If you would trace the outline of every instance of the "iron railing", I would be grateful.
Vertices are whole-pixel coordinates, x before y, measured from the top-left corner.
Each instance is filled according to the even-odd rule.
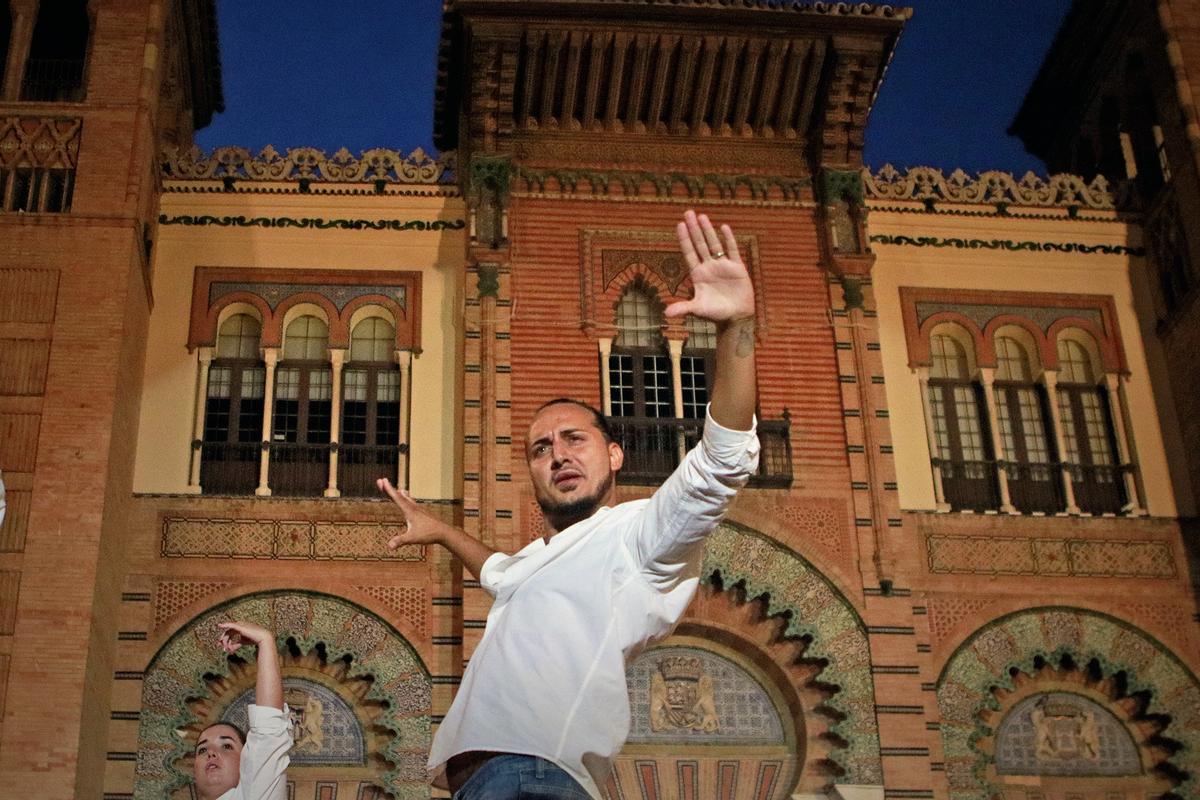
[[[1095,514],[1123,512],[1128,501],[1124,485],[1124,474],[1132,469],[1132,465],[1111,465],[1099,466],[1054,462],[1019,463],[990,460],[978,461],[957,461],[933,459],[933,468],[941,470],[944,499],[953,510],[998,511],[1000,504],[997,468],[1002,465],[1006,472],[1011,503],[1018,512],[1062,513],[1066,510],[1061,474],[1065,468],[1071,477],[1076,504],[1081,512]]]
[[[385,476],[395,483],[399,464],[399,458],[404,449],[401,445],[383,445],[341,444],[338,450],[338,488],[343,497],[375,497],[379,495],[375,480]]]
[[[1055,513],[1063,511],[1065,507],[1063,495],[1062,472],[1059,464],[1046,462],[1004,462],[1011,502],[1014,507],[1022,512],[1032,512]]]
[[[200,482],[202,493],[239,495],[252,494],[259,482],[260,455],[262,451],[261,442],[232,443],[218,442],[200,442]]]
[[[608,417],[609,426],[625,454],[624,465],[619,474],[621,483],[635,485],[658,485],[675,470],[682,458],[701,438],[704,421],[697,419]],[[760,421],[757,429],[761,447],[758,472],[750,478],[750,486],[785,487],[792,485],[793,477],[790,437],[790,419],[785,411],[784,419]]]
[[[330,444],[307,444],[272,442],[269,446],[270,457],[268,483],[274,496],[300,496],[321,497],[328,485]]]
[[[1077,506],[1083,511],[1095,514],[1108,513],[1116,514],[1123,510],[1127,502],[1124,485],[1124,473],[1131,468],[1127,465],[1115,465],[1091,466],[1067,464],[1066,467],[1070,473]]]

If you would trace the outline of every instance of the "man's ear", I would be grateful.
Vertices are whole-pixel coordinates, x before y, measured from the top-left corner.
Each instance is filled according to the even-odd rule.
[[[624,459],[624,451],[616,441],[608,443],[609,456],[610,462],[610,469],[615,472],[620,470],[623,465]]]

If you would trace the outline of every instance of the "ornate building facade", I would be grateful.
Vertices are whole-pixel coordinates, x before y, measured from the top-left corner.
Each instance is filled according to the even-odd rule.
[[[696,320],[665,321],[661,309],[690,291],[670,229],[685,208],[699,207],[735,228],[758,290],[760,470],[706,546],[702,588],[676,632],[629,667],[632,734],[604,789],[610,798],[1132,799],[1200,796],[1200,637],[1184,532],[1194,508],[1177,336],[1198,329],[1183,315],[1163,328],[1155,218],[1127,204],[1127,177],[1051,159],[1053,178],[864,166],[865,120],[909,11],[862,4],[453,0],[445,8],[437,109],[439,157],[381,149],[364,152],[193,150],[190,133],[222,106],[210,3],[9,1],[0,114],[0,457],[9,508],[0,531],[0,772],[14,797],[189,798],[190,743],[206,723],[244,717],[255,673],[247,650],[228,657],[216,647],[215,622],[249,617],[277,630],[296,739],[288,790],[293,799],[425,798],[424,754],[485,625],[488,595],[440,550],[383,546],[400,526],[372,483],[386,473],[438,514],[499,549],[515,550],[545,531],[523,464],[523,437],[535,408],[548,397],[573,395],[603,408],[627,449],[621,499],[647,495],[700,433],[714,333]],[[1042,78],[1017,124],[1033,143]],[[1069,19],[1043,76],[1079,39]]]

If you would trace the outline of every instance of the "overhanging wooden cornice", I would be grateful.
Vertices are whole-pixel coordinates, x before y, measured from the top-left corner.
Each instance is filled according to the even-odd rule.
[[[794,149],[814,148],[813,156],[822,163],[858,164],[867,113],[908,10],[866,5],[764,2],[757,5],[706,0],[684,3],[659,0],[456,0],[446,9],[438,99],[438,147],[465,153],[512,154],[514,140],[577,138],[582,151],[595,144],[607,152],[638,139],[778,143]]]

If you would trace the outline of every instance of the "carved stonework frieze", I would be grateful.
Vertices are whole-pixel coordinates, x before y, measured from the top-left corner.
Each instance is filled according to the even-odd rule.
[[[7,168],[33,167],[42,168],[74,169],[76,164],[82,120],[75,118],[10,117],[0,117],[0,166]]]
[[[1097,210],[1113,210],[1114,198],[1104,177],[1099,175],[1089,184],[1077,175],[1061,174],[1043,178],[1029,171],[1020,180],[1008,172],[986,171],[972,177],[958,168],[947,178],[940,169],[928,167],[913,167],[902,173],[890,164],[886,164],[875,174],[865,167],[861,177],[869,200],[894,200],[1064,208],[1079,207]]]
[[[667,199],[684,197],[695,200],[710,199],[732,202],[779,203],[795,204],[811,201],[812,182],[809,178],[772,175],[726,174],[710,174],[696,175],[679,172],[655,172],[631,170],[609,170],[566,168],[550,168],[540,169],[521,167],[516,172],[516,189],[532,195],[591,196]]]
[[[1080,577],[1170,579],[1176,576],[1177,568],[1171,547],[1163,542],[1081,539],[1046,539],[1027,537],[1001,537],[930,534],[925,537],[928,563],[931,573]]]
[[[243,147],[220,147],[208,154],[196,147],[187,151],[169,150],[162,157],[163,176],[169,180],[224,180],[288,182],[292,181],[346,183],[425,184],[453,183],[456,160],[453,152],[434,157],[417,148],[406,155],[401,151],[382,148],[368,149],[356,158],[344,147],[331,156],[316,148],[291,148],[282,153],[268,145],[256,157]]]
[[[161,556],[169,558],[238,558],[417,562],[425,559],[424,547],[415,545],[403,546],[393,551],[387,549],[386,541],[404,530],[402,526],[390,523],[343,521],[300,521],[257,519],[234,520],[167,516],[162,521]]]
[[[633,264],[640,263],[644,265],[663,280],[672,295],[679,295],[679,288],[688,275],[681,255],[677,252],[670,252],[647,250],[612,249],[602,251],[601,257],[603,277],[603,285],[606,291],[618,275]]]
[[[612,330],[615,323],[614,309],[623,289],[638,275],[652,284],[659,294],[658,300],[664,303],[685,299],[689,292],[686,271],[680,257],[676,234],[656,231],[584,229],[581,234],[581,320],[584,328],[599,331]],[[765,331],[767,315],[762,276],[760,271],[757,238],[753,236],[738,237],[739,250],[754,281],[759,332]]]

